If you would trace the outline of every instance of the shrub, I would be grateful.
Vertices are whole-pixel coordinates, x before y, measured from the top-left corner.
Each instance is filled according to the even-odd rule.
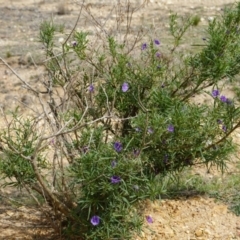
[[[181,20],[177,15],[170,16],[170,33],[174,39],[171,49],[164,49],[160,39],[146,36],[147,41],[141,41],[141,36],[135,41],[130,41],[131,24],[127,24],[124,40],[120,42],[105,30],[98,40],[98,47],[92,47],[94,42],[88,32],[72,30],[60,47],[54,39],[58,26],[50,22],[44,22],[40,28],[40,40],[45,48],[48,79],[41,84],[46,89],[42,92],[22,80],[30,91],[37,96],[42,110],[39,116],[21,117],[17,111],[8,123],[6,129],[2,131],[0,139],[4,155],[0,163],[1,174],[6,178],[11,179],[11,183],[21,188],[26,188],[35,200],[38,194],[46,201],[61,224],[59,226],[68,238],[91,239],[130,239],[134,231],[140,228],[143,220],[138,205],[139,201],[148,198],[154,199],[159,193],[159,180],[169,173],[176,174],[186,167],[202,163],[208,167],[214,164],[224,171],[228,155],[235,149],[230,134],[240,126],[239,116],[240,110],[234,100],[222,95],[221,91],[228,80],[235,81],[235,76],[240,72],[240,40],[239,35],[240,3],[233,8],[225,10],[222,16],[210,22],[206,31],[207,37],[204,41],[204,46],[196,53],[180,53],[178,49],[183,37],[196,23],[197,16]],[[192,97],[206,92],[212,100],[205,104],[195,104]],[[129,4],[127,13],[130,17],[133,11]]]

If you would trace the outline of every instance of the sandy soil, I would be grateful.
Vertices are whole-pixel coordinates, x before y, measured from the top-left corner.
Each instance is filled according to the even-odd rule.
[[[0,0],[0,56],[5,59],[17,72],[20,76],[31,84],[38,85],[39,79],[43,78],[44,69],[40,62],[44,59],[41,56],[42,50],[41,45],[37,42],[39,26],[42,21],[52,18],[59,23],[64,23],[67,29],[71,29],[75,22],[79,9],[79,2],[75,1],[63,1],[51,0],[47,1],[41,0]],[[152,202],[146,201],[144,215],[149,215],[154,219],[152,224],[146,223],[142,236],[136,239],[161,240],[169,239],[178,240],[198,239],[210,240],[217,239],[221,240],[240,239],[240,218],[229,211],[227,206],[205,196],[195,196],[193,197]],[[0,208],[0,239],[59,239],[53,233],[53,229],[49,228],[46,218],[38,211],[34,208],[30,208],[9,206],[2,196],[7,194],[10,198],[13,191],[1,189],[0,194],[0,200],[2,204]],[[143,9],[139,10],[134,17],[133,22],[136,26],[153,22],[157,27],[159,35],[161,36],[161,29],[166,30],[167,26],[167,20],[170,10],[175,11],[180,14],[195,13],[200,14],[201,18],[201,24],[207,24],[208,20],[216,15],[221,13],[223,5],[235,2],[231,0],[149,0]],[[0,106],[6,111],[13,110],[18,104],[24,113],[26,105],[30,108],[34,106],[35,100],[33,96],[28,95],[27,91],[22,88],[22,84],[11,71],[0,63]],[[102,19],[106,18],[111,8],[111,1],[103,0],[98,1],[94,0],[86,0],[93,13],[97,15]],[[94,32],[92,25],[83,17],[79,23],[78,28],[84,28]],[[141,1],[136,0],[133,4],[140,5]],[[63,15],[58,14],[63,8],[64,10]],[[0,124],[3,128],[5,123],[1,120]],[[202,174],[207,175],[204,169],[201,169]],[[114,15],[110,17],[114,20]]]

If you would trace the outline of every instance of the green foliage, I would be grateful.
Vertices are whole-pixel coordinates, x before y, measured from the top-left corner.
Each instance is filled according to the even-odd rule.
[[[47,50],[46,53],[48,54],[49,52],[47,51],[51,51],[52,47],[53,49],[54,41],[54,35],[56,30],[56,26],[51,22],[45,21],[41,24],[40,29],[40,34],[39,39],[40,41],[44,46]]]
[[[100,45],[94,49],[87,32],[73,30],[59,48],[55,49],[55,40],[56,26],[46,21],[40,26],[40,40],[45,47],[47,60],[46,66],[49,78],[43,85],[47,94],[45,106],[39,92],[35,92],[43,109],[41,117],[44,121],[44,127],[40,127],[38,118],[24,121],[15,117],[1,137],[5,156],[0,165],[0,169],[4,176],[10,178],[14,177],[17,184],[25,186],[43,196],[60,222],[67,222],[62,228],[69,239],[79,237],[83,239],[130,239],[134,231],[140,228],[143,220],[138,209],[138,202],[147,198],[154,199],[164,191],[164,177],[171,175],[176,176],[187,167],[202,163],[208,166],[215,165],[224,171],[229,154],[235,150],[230,134],[240,126],[240,109],[234,100],[222,95],[220,86],[227,77],[232,81],[239,72],[240,41],[238,28],[240,21],[239,13],[240,3],[235,8],[224,11],[224,15],[208,24],[206,45],[195,54],[180,54],[176,51],[187,31],[198,24],[199,17],[178,18],[177,14],[170,17],[170,32],[173,38],[172,49],[163,51],[160,41],[156,38],[140,44],[136,42],[130,51],[125,41],[119,43],[113,35],[107,35],[98,41]],[[44,173],[45,160],[41,157],[48,144],[55,150],[47,169]],[[199,105],[193,102],[192,96],[208,92],[210,103]]]
[[[32,155],[36,148],[36,144],[38,137],[34,130],[34,126],[30,120],[25,120],[19,119],[14,113],[14,120],[7,130],[2,133],[1,137],[1,141],[7,145],[3,152],[3,157],[0,162],[0,171],[3,175],[3,178],[7,178],[11,179],[11,183],[6,183],[6,185],[12,185],[17,186],[21,188],[26,184],[30,185],[36,181],[36,177],[31,161],[28,157]],[[39,167],[43,169],[46,167],[46,162],[39,152],[36,160]]]
[[[8,58],[12,57],[12,55],[11,51],[8,50],[5,54],[6,58]]]
[[[197,26],[201,20],[200,16],[197,15],[193,17],[192,20],[192,26]]]
[[[74,46],[74,51],[77,55],[79,59],[84,60],[86,58],[86,54],[85,51],[87,47],[88,41],[87,37],[88,35],[87,33],[83,32],[76,32],[74,37],[75,37],[76,40],[73,42]]]
[[[190,27],[198,25],[200,21],[200,17],[199,16],[181,17],[181,18],[175,13],[174,13],[170,15],[170,32],[174,39],[174,44],[172,49],[172,53],[180,44],[180,40],[181,41],[184,35]]]
[[[239,196],[235,196],[237,197],[234,199],[236,202],[234,206],[232,206],[232,210],[234,211],[236,215],[240,216],[240,207],[239,200],[240,202]]]

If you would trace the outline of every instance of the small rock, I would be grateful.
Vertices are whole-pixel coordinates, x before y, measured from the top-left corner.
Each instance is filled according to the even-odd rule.
[[[208,16],[208,21],[211,22],[215,19],[214,17],[210,16],[209,18]]]
[[[64,38],[62,37],[61,36],[58,40],[59,43],[63,43],[64,42]]]
[[[215,221],[211,221],[211,223],[214,227],[216,225]]]
[[[146,236],[144,232],[142,230],[141,232],[141,237],[145,237]]]
[[[197,237],[201,237],[203,234],[203,230],[201,229],[197,229],[195,232],[195,236]]]

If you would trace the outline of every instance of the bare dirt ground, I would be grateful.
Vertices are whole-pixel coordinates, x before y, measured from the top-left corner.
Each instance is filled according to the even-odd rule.
[[[0,0],[0,56],[5,59],[12,68],[26,81],[37,86],[39,79],[43,78],[44,68],[41,62],[44,58],[41,45],[37,42],[40,22],[52,19],[58,23],[62,23],[69,30],[73,27],[80,8],[79,2],[50,0]],[[182,240],[198,239],[207,240],[215,240],[240,239],[240,218],[233,214],[226,205],[204,196],[182,197],[175,200],[168,200],[152,202],[146,201],[144,215],[149,215],[154,219],[152,224],[146,223],[142,236],[136,239],[159,240],[171,239]],[[49,225],[49,219],[44,218],[37,209],[21,207],[18,203],[10,205],[8,200],[12,197],[17,200],[18,193],[3,188],[0,192],[0,239],[61,239],[54,234],[53,230]],[[200,24],[204,25],[215,16],[221,13],[224,4],[234,3],[232,0],[149,0],[145,7],[135,14],[132,22],[137,26],[152,23],[157,29],[156,33],[161,40],[165,38],[164,32],[168,27],[167,19],[170,11],[174,11],[181,15],[188,14],[198,14],[201,18]],[[26,106],[30,108],[35,107],[35,98],[29,95],[15,75],[4,65],[0,63],[0,106],[7,112],[19,106],[23,114],[27,114]],[[110,1],[103,1],[90,0],[86,1],[94,14],[99,16],[103,20],[108,16],[111,9]],[[79,20],[78,29],[86,29],[93,32],[95,28],[83,17]],[[197,169],[204,177],[209,177],[205,169]],[[0,121],[0,126],[4,128],[4,122]],[[211,176],[220,174],[216,170]],[[135,1],[136,5],[140,5],[140,1]],[[193,36],[200,34],[193,31]],[[114,20],[114,14],[109,17]],[[234,164],[229,167],[234,169]],[[6,194],[9,198],[5,199]]]

